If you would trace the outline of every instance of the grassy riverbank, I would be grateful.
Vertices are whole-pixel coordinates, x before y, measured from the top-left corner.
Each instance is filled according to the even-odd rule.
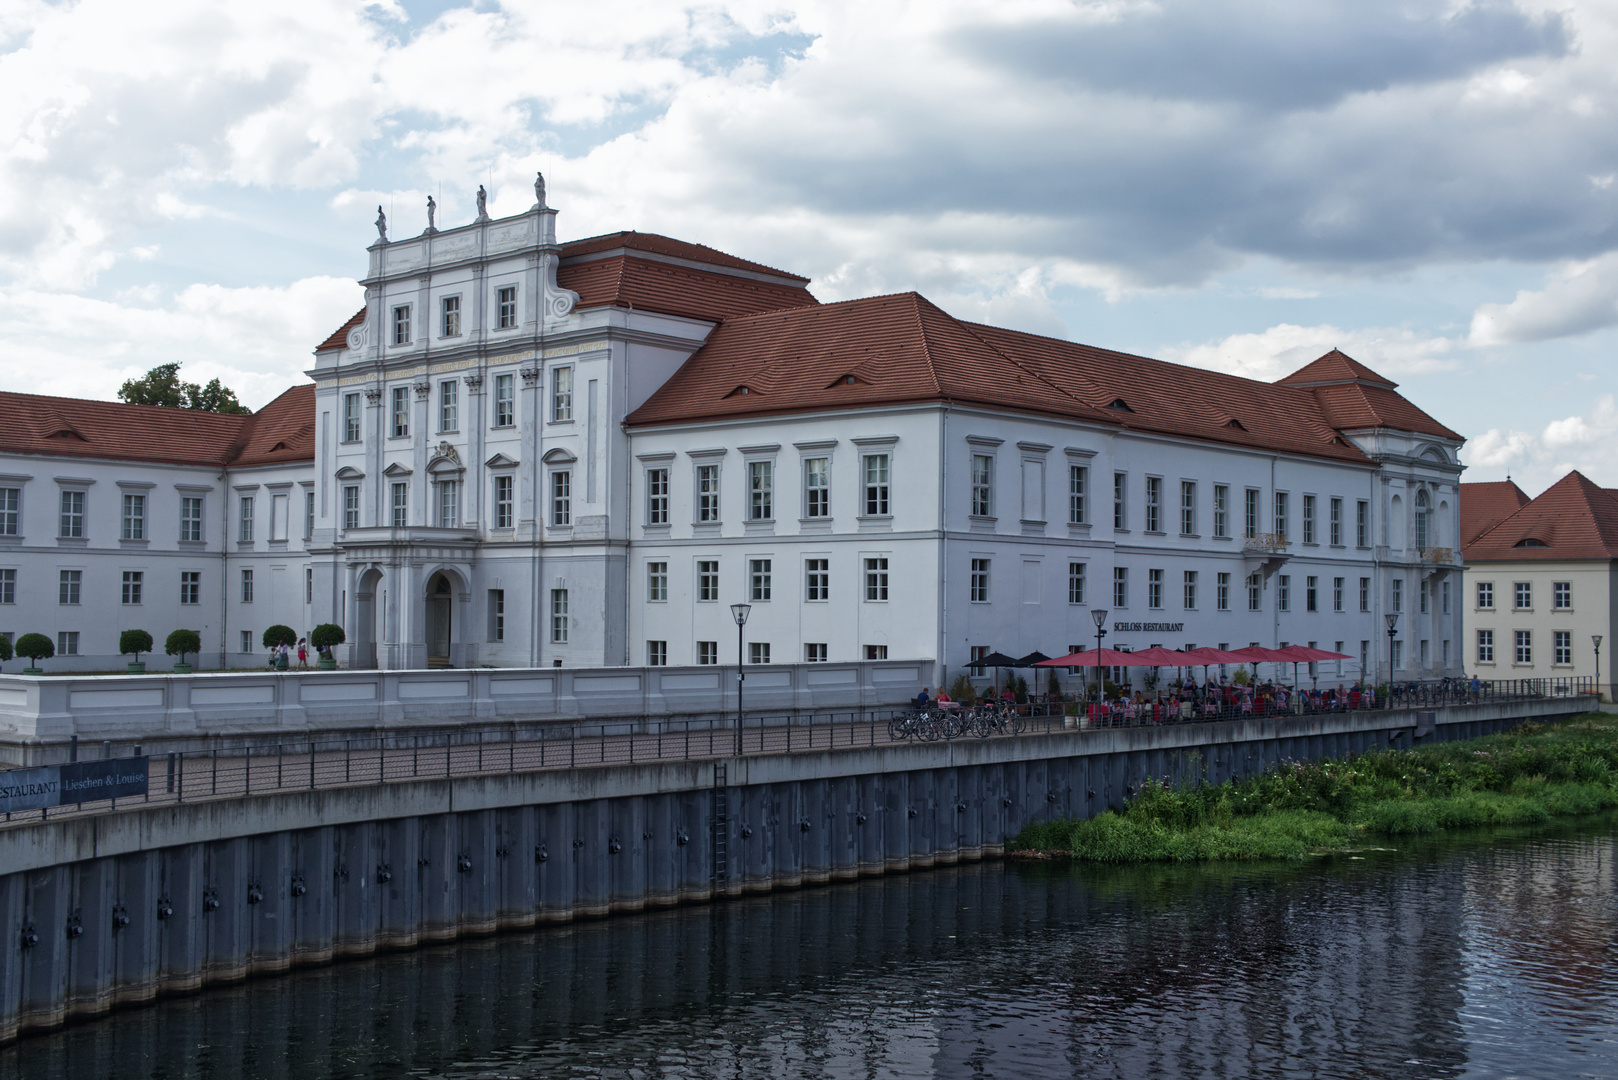
[[[1373,844],[1380,838],[1480,826],[1531,824],[1618,806],[1618,717],[1592,713],[1553,725],[1525,724],[1511,733],[1402,751],[1380,751],[1336,761],[1290,762],[1262,776],[1224,784],[1147,782],[1120,813],[1109,811],[1086,821],[1061,820],[1028,825],[1011,844],[1013,850],[1063,852],[1080,859],[1109,863],[1296,858]],[[1201,762],[1191,761],[1189,772],[1198,772]]]

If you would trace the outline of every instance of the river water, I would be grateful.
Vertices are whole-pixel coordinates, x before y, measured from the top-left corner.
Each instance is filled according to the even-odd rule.
[[[1467,835],[1291,865],[1103,869],[1046,863],[981,864],[467,942],[294,973],[122,1013],[0,1050],[0,1076],[31,1080],[98,1078],[553,1077],[1356,1077],[1618,1077],[1618,816],[1531,832]]]

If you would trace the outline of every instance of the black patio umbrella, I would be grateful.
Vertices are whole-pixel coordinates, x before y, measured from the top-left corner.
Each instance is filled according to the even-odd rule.
[[[1014,667],[1032,667],[1052,658],[1036,650],[1016,660]],[[1033,700],[1032,694],[1037,692],[1037,672],[1035,679],[1036,687],[1030,690],[1030,700]]]
[[[969,666],[979,667],[992,667],[997,668],[996,683],[999,684],[998,669],[1006,667],[1015,667],[1020,666],[1021,662],[998,651],[994,651],[971,662]]]

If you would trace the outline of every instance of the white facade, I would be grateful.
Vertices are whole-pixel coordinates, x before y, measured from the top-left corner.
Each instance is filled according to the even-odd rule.
[[[1614,594],[1618,589],[1618,575],[1611,560],[1526,560],[1511,562],[1480,562],[1468,564],[1465,574],[1466,635],[1469,654],[1465,659],[1468,668],[1485,678],[1599,677],[1605,688],[1615,681],[1611,662],[1614,628]],[[1599,672],[1595,636],[1602,638]]]

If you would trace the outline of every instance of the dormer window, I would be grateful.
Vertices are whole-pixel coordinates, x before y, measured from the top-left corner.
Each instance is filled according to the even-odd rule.
[[[1120,411],[1129,412],[1133,411],[1124,399],[1120,398],[1116,398],[1106,407],[1108,408]]]
[[[1239,420],[1232,418],[1227,422],[1226,427],[1237,430],[1246,431],[1247,429],[1241,423]]]
[[[726,397],[735,396],[745,396],[751,393],[750,387],[743,385],[734,390]]]
[[[1526,538],[1513,545],[1517,548],[1544,548],[1548,546],[1545,542],[1536,538]]]

